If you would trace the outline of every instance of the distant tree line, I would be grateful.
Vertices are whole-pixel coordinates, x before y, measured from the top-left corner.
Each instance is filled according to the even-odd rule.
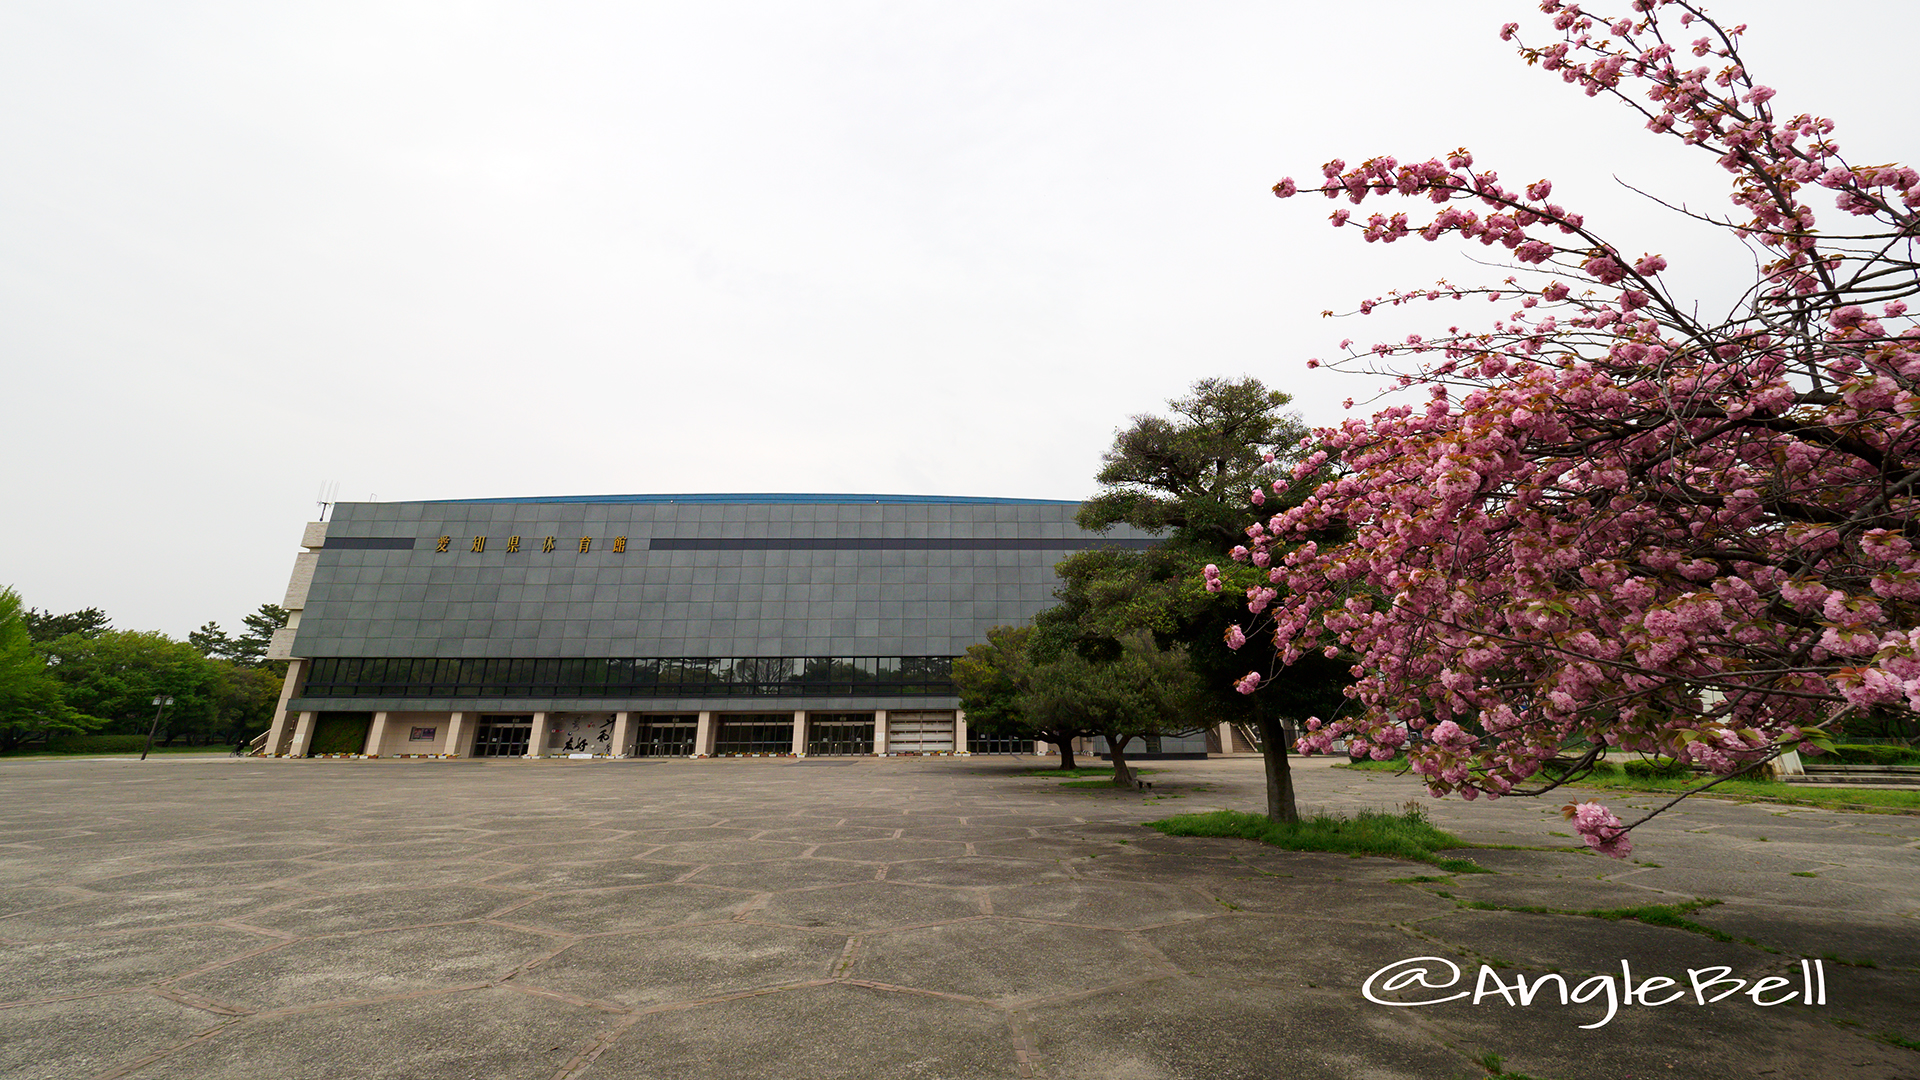
[[[285,626],[289,613],[275,604],[265,604],[244,619],[240,634],[230,635],[214,622],[206,623],[182,642],[157,631],[118,630],[97,606],[59,614],[26,607],[13,588],[0,589],[0,753],[92,734],[145,734],[154,720],[156,695],[174,699],[163,714],[159,744],[242,743],[270,725],[287,666],[266,658],[273,631]]]

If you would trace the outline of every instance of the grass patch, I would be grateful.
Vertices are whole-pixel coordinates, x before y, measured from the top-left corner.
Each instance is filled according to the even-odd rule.
[[[1836,789],[1766,780],[1735,779],[1722,782],[1698,797],[1758,801],[1863,812],[1920,813],[1920,790],[1876,789]],[[1696,785],[1702,778],[1693,776],[1637,778],[1619,775],[1607,776],[1596,773],[1574,783],[1570,787],[1616,791],[1676,794]],[[1334,767],[1368,771],[1403,773],[1408,769],[1404,757],[1386,761],[1362,761]]]
[[[1352,818],[1322,814],[1304,818],[1296,824],[1276,823],[1262,815],[1228,810],[1189,814],[1146,823],[1149,827],[1171,836],[1228,837],[1255,840],[1286,849],[1402,858],[1432,864],[1454,873],[1491,873],[1472,861],[1439,856],[1440,851],[1468,846],[1464,841],[1431,825],[1417,809],[1401,814],[1364,810]]]
[[[1071,769],[1040,769],[1023,771],[1021,775],[1030,777],[1047,778],[1062,778],[1075,779],[1089,777],[1111,777],[1114,769],[1110,766],[1078,767]],[[1156,769],[1145,769],[1136,767],[1131,770],[1135,775],[1155,773],[1161,771]]]
[[[1720,899],[1700,898],[1677,904],[1658,904],[1624,908],[1575,910],[1535,906],[1504,905],[1482,900],[1466,900],[1450,897],[1465,907],[1472,909],[1575,916],[1614,921],[1629,920],[1701,934],[1722,942],[1735,943],[1739,940],[1723,931],[1691,920],[1686,917],[1704,908],[1722,904]]]
[[[50,749],[39,747],[0,754],[0,760],[69,759],[80,757],[139,757],[142,748],[136,744],[131,750],[71,749]],[[230,755],[233,747],[225,745],[203,746],[180,746],[166,747],[155,745],[148,756],[207,755]]]
[[[1882,1032],[1877,1036],[1881,1041],[1913,1051],[1920,1051],[1920,1040],[1909,1039],[1893,1032]]]
[[[1535,1078],[1516,1072],[1509,1071],[1504,1068],[1504,1058],[1496,1053],[1488,1052],[1481,1055],[1475,1062],[1488,1072],[1486,1080],[1535,1080]]]

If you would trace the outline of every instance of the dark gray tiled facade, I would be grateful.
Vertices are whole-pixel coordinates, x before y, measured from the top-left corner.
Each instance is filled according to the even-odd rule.
[[[878,496],[729,495],[339,504],[329,525],[291,651],[299,658],[477,658],[948,657],[960,655],[992,626],[1019,623],[1053,603],[1054,565],[1072,552],[1097,544],[1143,545],[1151,536],[1124,527],[1089,535],[1073,523],[1077,502]],[[413,702],[368,701],[358,707],[415,707]],[[294,709],[342,706],[300,698]],[[555,701],[557,709],[588,704]]]

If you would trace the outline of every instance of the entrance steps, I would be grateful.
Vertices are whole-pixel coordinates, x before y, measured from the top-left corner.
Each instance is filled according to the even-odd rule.
[[[1783,778],[1789,783],[1803,784],[1920,787],[1920,766],[1899,766],[1824,764],[1806,763],[1804,775],[1790,775]]]

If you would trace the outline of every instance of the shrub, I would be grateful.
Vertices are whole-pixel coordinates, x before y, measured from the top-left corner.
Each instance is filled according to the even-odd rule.
[[[1690,765],[1677,760],[1627,761],[1623,767],[1628,778],[1640,780],[1663,779],[1683,779],[1691,777],[1692,771]]]
[[[44,746],[44,752],[53,753],[94,754],[138,753],[145,748],[148,737],[144,734],[94,734],[90,735],[71,735],[52,739]]]
[[[1811,759],[1821,763],[1875,765],[1885,766],[1900,765],[1920,765],[1920,750],[1900,746],[1863,744],[1840,744],[1828,753]]]

